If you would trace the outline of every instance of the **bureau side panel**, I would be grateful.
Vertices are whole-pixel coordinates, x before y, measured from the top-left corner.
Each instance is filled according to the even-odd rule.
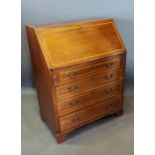
[[[127,52],[123,53],[123,62],[122,62],[124,67],[123,68],[123,72],[124,80],[122,82],[122,107],[123,105],[124,97],[124,93],[125,83],[125,79],[127,78],[125,78],[126,64],[126,58]]]
[[[33,28],[29,27],[25,28],[27,29],[28,40],[30,49],[31,61],[32,61],[33,77],[35,82],[35,86],[37,91],[38,100],[39,100],[40,109],[40,113],[43,120],[45,121],[55,134],[57,134],[59,131],[59,126],[57,116],[57,109],[55,105],[54,107],[54,90],[53,83],[50,76],[51,72],[48,68],[44,58],[41,50],[38,43],[36,35]]]

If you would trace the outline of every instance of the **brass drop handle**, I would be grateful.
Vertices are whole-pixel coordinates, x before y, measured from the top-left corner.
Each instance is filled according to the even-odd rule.
[[[104,78],[107,80],[111,80],[109,79],[113,78],[113,74],[109,74],[111,75],[106,75]]]
[[[109,89],[105,89],[104,92],[107,94],[115,90],[114,88],[107,88]]]
[[[107,107],[105,107],[108,111],[108,109],[113,107],[113,103],[111,103],[105,106]]]
[[[74,123],[78,122],[81,118],[80,116],[74,116],[72,119],[73,124]]]
[[[77,90],[78,88],[78,86],[76,85],[72,85],[74,86],[69,86],[68,89],[70,92],[73,91]]]
[[[110,67],[114,65],[114,62],[110,62],[110,63],[105,64],[105,67],[109,68]]]
[[[67,77],[72,78],[73,78],[80,72],[78,71],[71,71],[73,72],[66,73]]]
[[[69,105],[72,106],[76,106],[79,102],[79,100],[73,100],[69,102]]]

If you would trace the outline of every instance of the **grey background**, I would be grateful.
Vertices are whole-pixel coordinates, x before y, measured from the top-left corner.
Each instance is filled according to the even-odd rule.
[[[125,89],[133,89],[134,83],[134,78],[133,80],[134,72],[134,0],[22,0],[22,5],[21,18],[22,22],[21,29],[21,58],[22,62],[21,67],[21,74],[22,84],[21,82],[22,87],[33,87],[31,65],[28,46],[26,33],[25,26],[29,24],[33,25],[34,24],[46,24],[51,23],[71,21],[88,19],[95,18],[112,18],[115,20],[116,24],[126,46],[127,50],[126,78],[126,82]]]

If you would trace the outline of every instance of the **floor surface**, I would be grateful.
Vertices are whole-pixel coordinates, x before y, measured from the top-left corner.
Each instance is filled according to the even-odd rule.
[[[70,135],[66,141],[60,144],[57,144],[53,136],[48,128],[44,122],[40,119],[39,112],[38,101],[35,92],[22,92],[22,151],[22,155],[133,155],[134,149],[134,135],[133,128],[134,124],[133,117],[133,97],[132,93],[126,94],[124,100],[124,109],[125,111],[123,116],[119,117],[110,117],[102,119],[82,127],[78,129]]]

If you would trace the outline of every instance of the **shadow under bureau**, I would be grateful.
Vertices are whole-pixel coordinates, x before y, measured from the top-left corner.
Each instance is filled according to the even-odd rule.
[[[72,23],[60,25],[34,26],[27,26],[27,31],[31,57],[35,84],[39,101],[41,118],[44,120],[52,131],[56,138],[58,143],[63,142],[67,136],[69,134],[79,127],[102,117],[115,114],[119,116],[123,113],[123,98],[124,78],[126,55],[126,50],[113,20],[111,19],[106,19],[104,20],[88,21]]]

